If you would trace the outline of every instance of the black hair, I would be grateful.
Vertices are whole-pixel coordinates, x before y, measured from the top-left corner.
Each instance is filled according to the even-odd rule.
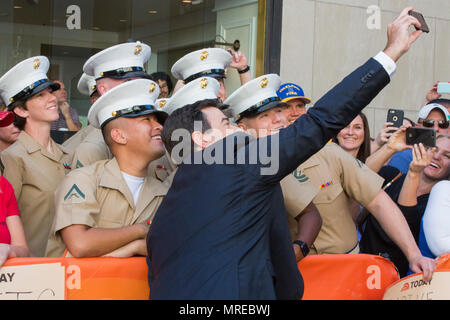
[[[221,108],[225,106],[216,100],[208,99],[198,101],[192,104],[187,105],[174,111],[165,121],[161,136],[167,151],[171,154],[172,150],[180,143],[187,144],[187,141],[172,141],[172,135],[176,129],[185,129],[192,135],[196,128],[193,123],[201,121],[202,125],[202,132],[205,132],[211,128],[209,121],[203,113],[202,110],[209,107]],[[190,149],[192,152],[194,149],[194,143],[191,138],[188,145],[183,146],[183,150]],[[187,154],[179,155],[186,158]]]
[[[158,82],[158,80],[161,80],[166,81],[169,91],[169,95],[170,95],[173,89],[173,85],[172,81],[170,77],[167,73],[163,72],[156,72],[149,75],[151,76],[153,81]]]

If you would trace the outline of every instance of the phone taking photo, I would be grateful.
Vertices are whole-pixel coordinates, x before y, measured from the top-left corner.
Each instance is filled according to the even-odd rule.
[[[393,126],[399,128],[403,125],[404,111],[399,109],[389,109],[388,111],[387,118],[387,122],[389,122],[393,123]]]
[[[411,127],[406,130],[406,144],[408,145],[412,145],[421,143],[425,146],[430,147],[435,147],[436,145],[436,131],[433,129],[421,128]]]
[[[421,27],[419,28],[415,27],[417,31],[418,30],[421,30],[426,33],[429,33],[429,28],[422,14],[421,13],[410,10],[408,13],[410,15],[414,17],[418,20],[421,25]]]

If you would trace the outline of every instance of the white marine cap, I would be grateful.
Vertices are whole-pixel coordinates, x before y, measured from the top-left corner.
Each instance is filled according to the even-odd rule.
[[[96,82],[94,77],[92,76],[88,76],[87,74],[83,73],[78,83],[77,88],[80,92],[84,95],[92,96],[95,91],[96,93],[97,89]]]
[[[155,102],[159,94],[159,87],[154,81],[146,79],[137,79],[137,80],[125,82],[107,92],[98,99],[92,106],[89,111],[88,116],[89,123],[96,128],[102,128],[108,122],[119,117],[124,117],[133,118],[148,114],[155,114],[162,125],[167,117],[167,113],[159,110],[155,107]]]
[[[225,69],[229,66],[232,61],[232,57],[230,53],[223,49],[219,48],[206,48],[192,52],[184,56],[173,65],[171,71],[174,77],[179,80],[184,80],[186,84],[197,78],[206,76],[218,78],[225,78]]]
[[[170,98],[161,98],[156,100],[155,105],[159,110],[161,110],[166,107],[167,104],[170,100]],[[164,109],[163,111],[165,111]]]
[[[432,103],[426,105],[421,108],[418,114],[418,118],[421,119],[426,119],[431,111],[435,109],[437,109],[443,112],[444,115],[446,120],[449,120],[449,113],[447,109],[448,108],[446,108],[440,104],[436,103]]]
[[[203,100],[216,100],[219,92],[220,86],[219,82],[215,79],[210,77],[203,77],[194,80],[185,85],[174,94],[172,96],[169,101],[165,106],[164,111],[168,113],[169,115],[178,109],[190,104]]]
[[[119,79],[123,79],[133,77],[150,78],[150,75],[147,74],[144,68],[144,64],[150,59],[151,53],[151,47],[138,41],[136,42],[123,43],[105,49],[88,59],[83,68],[84,73],[93,77],[97,80],[104,77]]]
[[[277,106],[285,104],[277,94],[277,91],[281,84],[280,77],[276,74],[267,74],[252,80],[248,82],[239,88],[230,96],[224,101],[224,105],[229,105],[229,110],[231,110],[234,120],[237,122],[244,117],[251,117]]]
[[[44,56],[36,56],[27,59],[19,63],[12,68],[0,78],[0,95],[6,105],[9,106],[16,101],[22,99],[27,99],[49,87],[54,91],[59,89],[60,85],[49,80],[47,74],[50,64],[48,58]]]

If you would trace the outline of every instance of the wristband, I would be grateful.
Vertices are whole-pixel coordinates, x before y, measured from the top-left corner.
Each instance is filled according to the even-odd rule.
[[[304,242],[300,240],[296,240],[292,243],[295,244],[297,244],[301,248],[303,256],[305,257],[309,254],[310,250],[307,244]]]
[[[241,70],[237,70],[239,74],[242,74],[248,72],[250,70],[250,66],[248,64],[247,67]]]

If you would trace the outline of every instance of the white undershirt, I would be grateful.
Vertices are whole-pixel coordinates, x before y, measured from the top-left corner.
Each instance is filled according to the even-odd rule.
[[[143,183],[145,178],[143,177],[137,177],[129,175],[121,171],[122,175],[128,186],[130,191],[132,194],[134,202],[135,207],[136,206]]]

